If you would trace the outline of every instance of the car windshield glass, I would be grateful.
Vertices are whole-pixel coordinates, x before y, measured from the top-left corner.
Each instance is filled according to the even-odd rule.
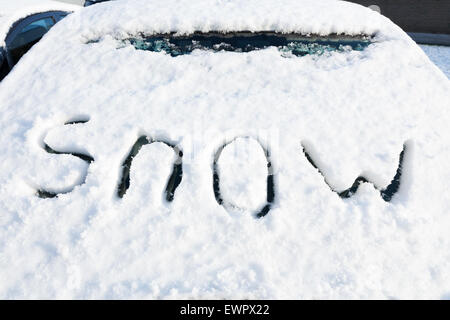
[[[270,47],[275,47],[284,54],[291,54],[297,56],[302,56],[310,54],[322,54],[326,52],[339,51],[339,52],[352,50],[363,51],[371,42],[371,38],[367,36],[352,37],[348,36],[331,36],[327,37],[317,36],[312,36],[290,35],[271,33],[242,33],[224,34],[212,33],[200,34],[196,34],[187,36],[165,35],[160,35],[148,37],[139,37],[122,40],[123,45],[131,45],[140,50],[159,52],[164,52],[173,56],[189,54],[194,50],[206,50],[215,52],[222,51],[228,51],[245,53],[251,51],[264,49]]]

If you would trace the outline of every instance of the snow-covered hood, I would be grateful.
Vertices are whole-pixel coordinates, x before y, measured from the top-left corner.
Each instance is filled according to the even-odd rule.
[[[55,1],[47,0],[0,0],[0,47],[4,45],[4,41],[9,30],[14,23],[19,20],[32,14],[48,11],[56,11],[58,10],[71,12],[80,9],[80,6],[73,5]]]
[[[74,13],[57,24],[26,56],[0,86],[0,255],[0,297],[132,298],[389,298],[446,297],[450,291],[450,192],[450,137],[448,130],[450,103],[450,82],[401,29],[379,14],[361,6],[340,1],[156,1],[130,0],[97,4]],[[362,51],[333,52],[321,55],[285,56],[275,47],[244,53],[197,50],[174,58],[165,53],[139,50],[121,41],[142,34],[146,35],[173,32],[186,35],[195,31],[274,31],[279,33],[369,35],[373,43]],[[181,165],[182,177],[172,198],[165,191]],[[383,193],[396,177],[399,182],[390,200]],[[344,193],[361,176],[366,180],[353,192]],[[139,141],[147,144],[140,149],[132,147]],[[265,217],[254,218],[268,206]],[[130,166],[128,185],[124,179]]]

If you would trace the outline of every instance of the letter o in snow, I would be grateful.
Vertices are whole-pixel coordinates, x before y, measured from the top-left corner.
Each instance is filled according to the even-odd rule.
[[[223,144],[216,152],[214,156],[213,169],[213,187],[216,201],[230,211],[251,211],[256,212],[256,217],[264,217],[270,210],[275,197],[274,187],[273,170],[268,150],[256,139],[249,137],[238,137],[231,141]]]

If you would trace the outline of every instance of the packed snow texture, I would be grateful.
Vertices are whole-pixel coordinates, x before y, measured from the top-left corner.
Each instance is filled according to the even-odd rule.
[[[342,1],[238,0],[156,1],[121,1],[98,4],[75,12],[60,22],[26,54],[0,85],[0,298],[444,298],[450,296],[450,133],[450,82],[402,30],[371,9]],[[180,33],[239,30],[328,34],[335,33],[374,35],[373,43],[364,50],[285,58],[275,47],[246,53],[197,51],[174,58],[162,52],[149,52],[121,45],[121,40],[134,35],[175,31]],[[171,203],[162,197],[174,160],[173,150],[163,143],[145,144],[130,165],[130,187],[122,199],[116,195],[124,161],[138,137],[144,136],[176,145],[183,151],[183,176]],[[265,201],[268,151],[275,184],[273,206],[266,216],[257,220],[253,214]],[[400,151],[406,146],[400,189],[389,202],[384,201],[379,191],[389,184],[397,171]],[[218,160],[223,198],[242,209],[235,210],[217,202],[214,192],[213,165],[216,152],[228,143]],[[374,184],[364,182],[350,199],[341,199],[333,190],[346,190],[361,174]],[[56,151],[84,153],[95,159],[89,164],[73,156],[46,153],[44,143]],[[38,188],[69,192],[47,200],[35,196]],[[324,176],[305,158],[304,145]],[[86,123],[65,124],[81,120]]]
[[[444,73],[450,80],[450,46],[443,46],[425,45],[421,45],[422,50],[426,53],[432,62],[436,64]]]
[[[71,12],[80,9],[80,7],[75,5],[48,0],[0,0],[0,47],[4,46],[4,42],[9,30],[13,24],[21,19],[33,14],[48,11],[58,10]]]

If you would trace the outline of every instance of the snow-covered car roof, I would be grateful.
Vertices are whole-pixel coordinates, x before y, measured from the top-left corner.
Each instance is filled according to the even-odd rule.
[[[48,11],[55,11],[59,10],[64,11],[74,11],[80,9],[80,6],[73,5],[56,1],[46,0],[0,0],[0,46],[3,46],[5,38],[10,28],[14,23],[23,18],[32,14]]]
[[[0,85],[0,257],[0,297],[95,298],[439,298],[448,296],[450,285],[450,192],[450,137],[448,130],[450,103],[450,82],[402,30],[371,9],[342,1],[170,0],[158,1],[126,0],[103,3],[80,10],[62,20],[28,53]],[[198,48],[174,56],[153,46],[156,35],[171,38],[222,32],[224,38],[242,30],[249,37],[262,32],[322,39],[338,35],[368,37],[370,44],[358,51],[345,46],[337,50],[298,56],[276,46],[243,52]]]
[[[129,33],[144,32],[148,34],[169,32],[188,33],[199,31],[205,32],[217,30],[224,31],[276,31],[286,33],[292,32],[306,34],[328,35],[333,33],[354,35],[361,34],[374,34],[381,31],[384,36],[394,37],[401,29],[391,23],[387,23],[388,19],[375,12],[371,12],[357,4],[345,2],[337,4],[335,0],[329,0],[315,1],[311,0],[291,2],[288,4],[283,2],[276,6],[270,1],[263,1],[257,6],[252,0],[243,5],[234,1],[215,1],[201,0],[188,4],[183,1],[170,1],[167,5],[160,1],[149,1],[145,4],[134,5],[133,0],[129,0],[122,4],[100,3],[101,7],[84,14],[79,22],[90,23],[97,15],[105,16],[110,14],[114,17],[110,19],[105,19],[91,27],[85,25],[76,31],[82,31],[84,35],[120,33]],[[126,8],[123,14],[115,10],[119,6]],[[144,18],[151,13],[152,20]],[[140,10],[147,12],[146,16],[141,14]],[[321,15],[317,14],[317,10],[321,10]],[[270,15],[266,14],[270,11]]]

